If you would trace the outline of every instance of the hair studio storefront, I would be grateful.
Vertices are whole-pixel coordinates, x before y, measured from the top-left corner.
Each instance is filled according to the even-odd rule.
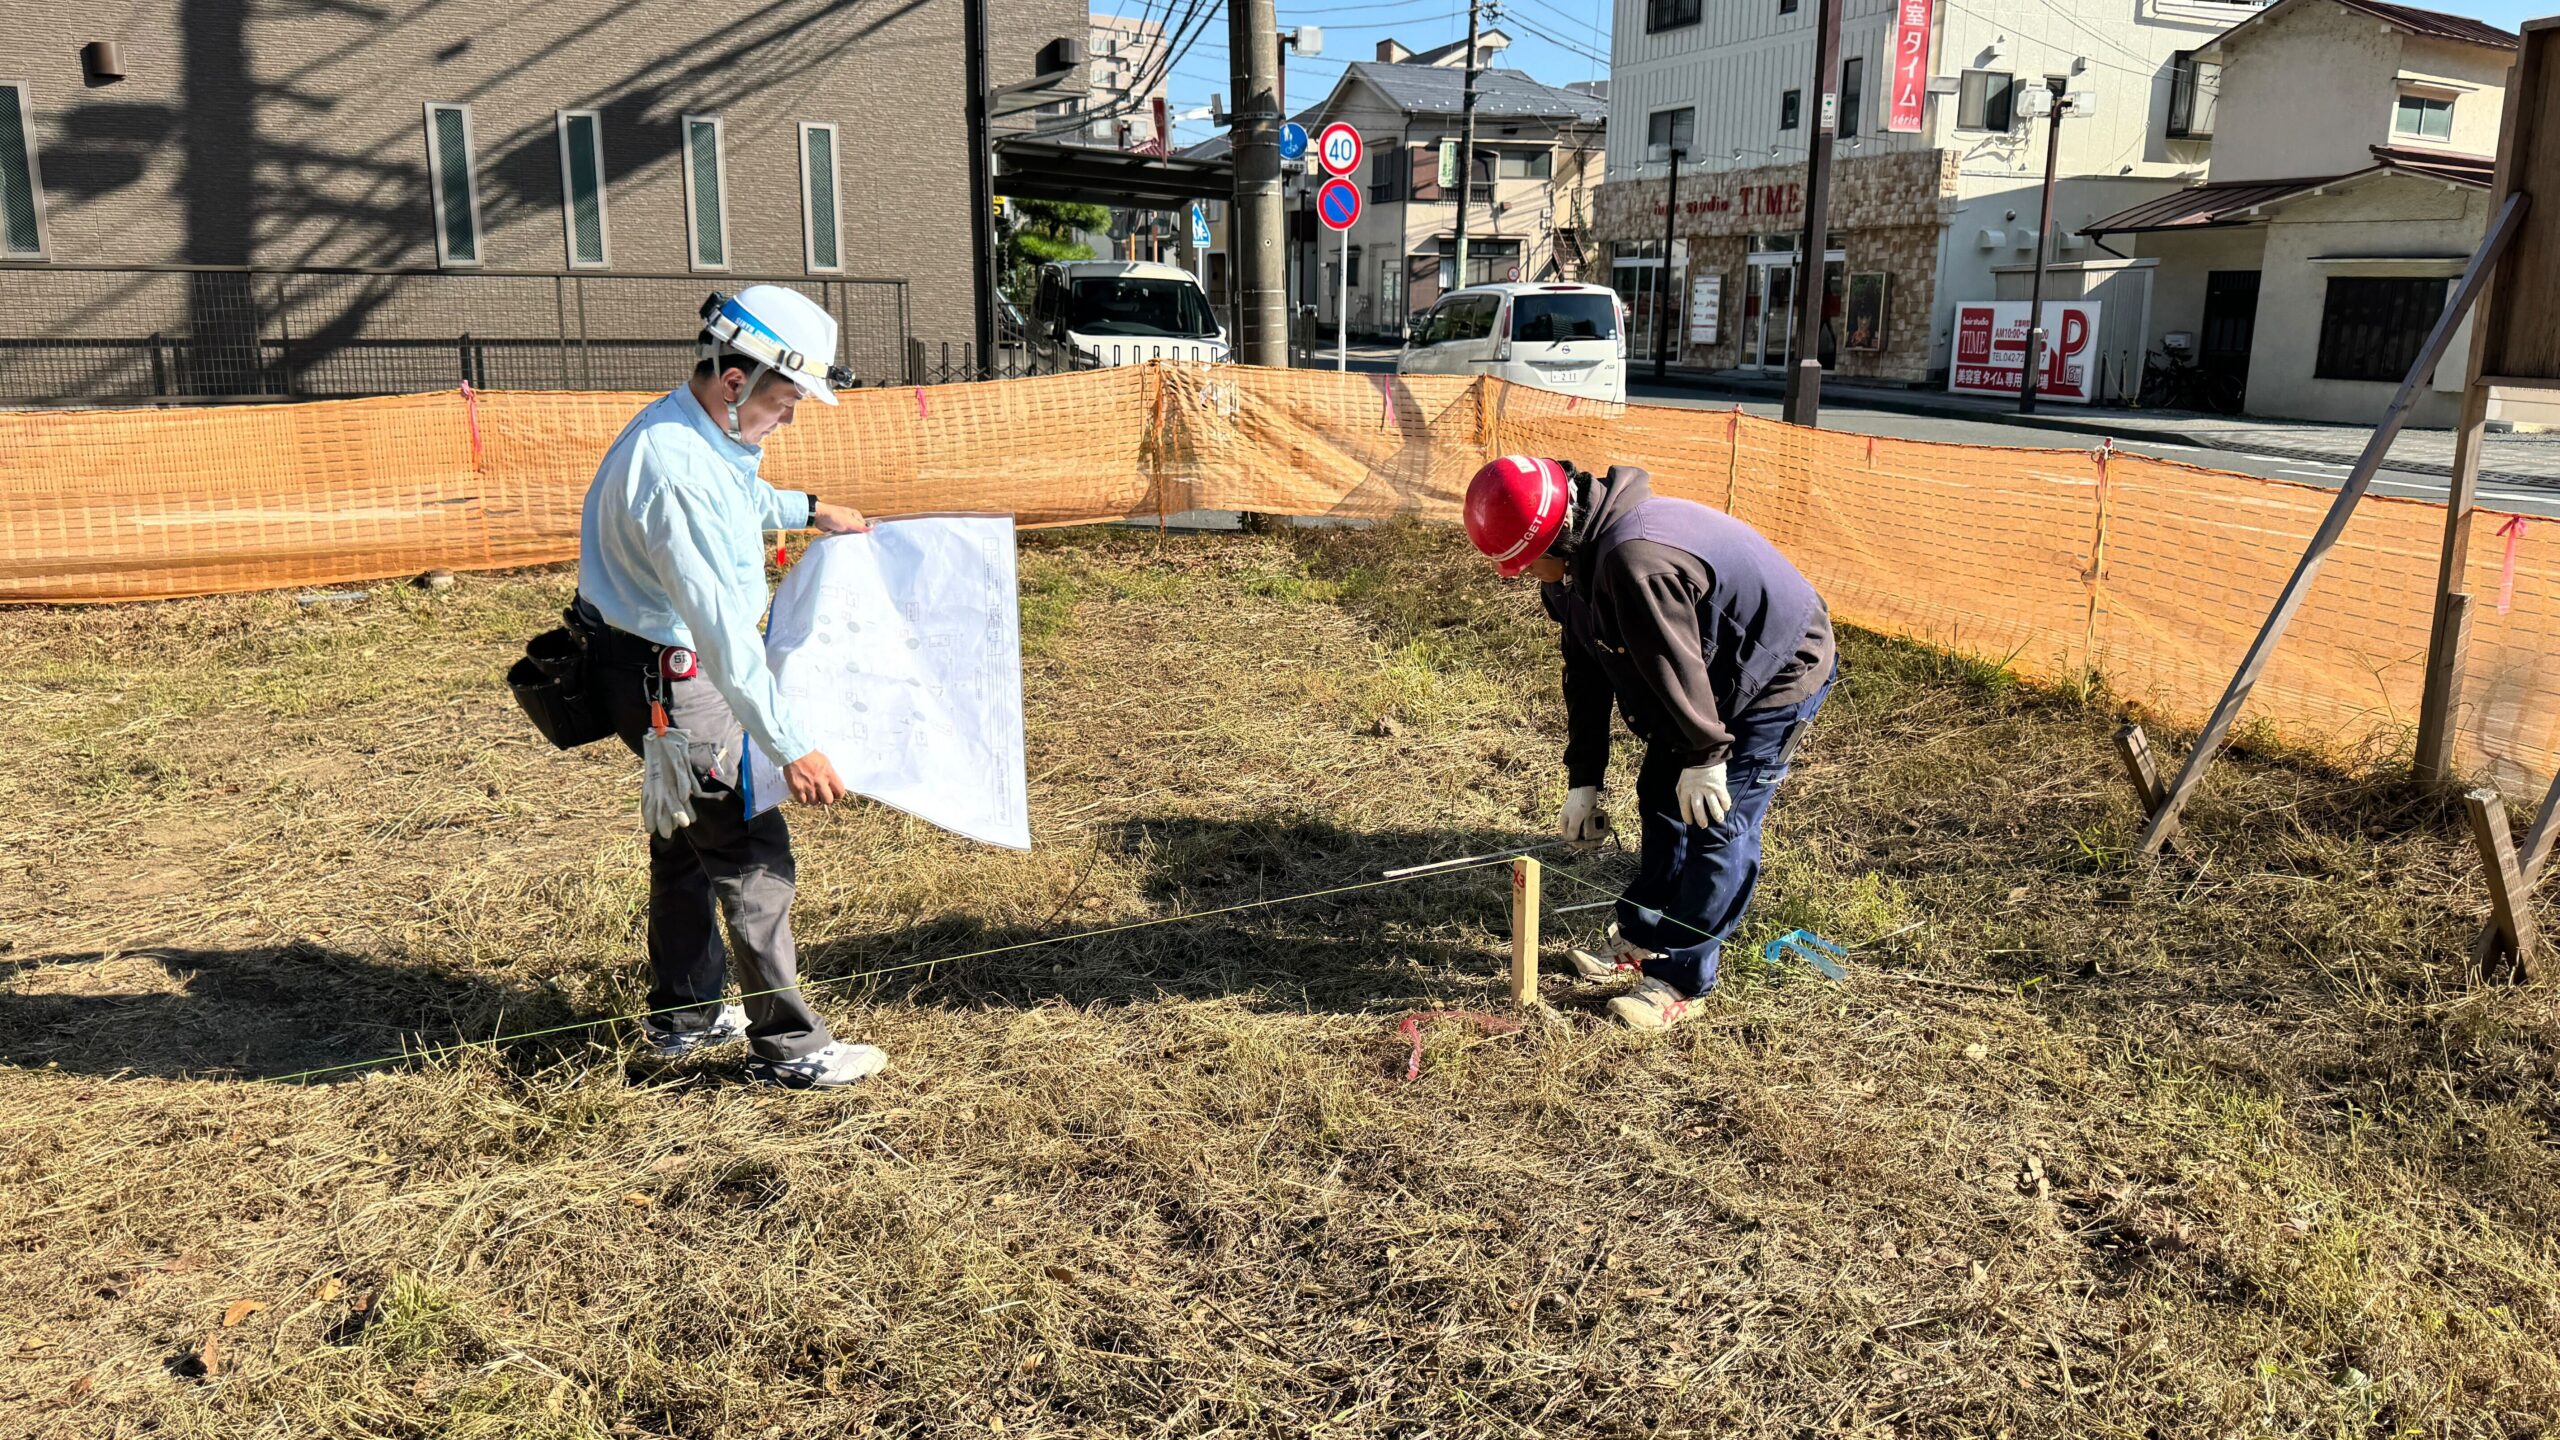
[[[1601,186],[1594,204],[1597,235],[1610,246],[1610,278],[1630,309],[1630,356],[1640,365],[1656,354],[1658,327],[1667,324],[1669,363],[1686,367],[1781,374],[1790,366],[1802,307],[1819,302],[1823,307],[1822,362],[1842,375],[1919,382],[1929,379],[1936,269],[1946,217],[1953,207],[1953,167],[1931,150],[1846,160],[1834,170],[1833,221],[1818,285],[1802,254],[1804,180],[1801,168],[1776,166],[1682,175],[1667,265],[1664,253],[1666,184],[1659,178]]]

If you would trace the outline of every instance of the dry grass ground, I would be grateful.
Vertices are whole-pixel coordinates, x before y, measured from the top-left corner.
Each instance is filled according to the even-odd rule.
[[[10,736],[0,784],[0,1436],[2527,1436],[2560,1412],[2560,1038],[2549,989],[2467,991],[2458,971],[2482,892],[2450,812],[2265,755],[2227,766],[2194,816],[2200,856],[2152,868],[2126,859],[2132,810],[2107,756],[2105,712],[1921,650],[1851,635],[1848,672],[1781,803],[1753,941],[1800,924],[1861,946],[1844,985],[1740,956],[1700,1022],[1656,1044],[1614,1033],[1560,980],[1552,1027],[1430,1021],[1419,1082],[1402,1082],[1407,1012],[1499,1010],[1504,884],[1487,871],[851,980],[883,967],[1361,880],[1383,868],[1539,838],[1561,793],[1550,630],[1441,534],[1395,530],[1272,538],[1073,532],[1028,541],[1024,569],[1036,851],[977,849],[865,804],[801,817],[801,927],[826,1008],[895,1064],[860,1094],[775,1096],[733,1083],[724,1064],[646,1068],[617,1028],[568,1032],[320,1085],[269,1083],[292,1071],[635,1009],[642,863],[633,768],[618,752],[543,749],[494,682],[515,647],[566,599],[558,571],[303,606],[281,595],[1,616]],[[1563,862],[1603,886],[1626,870],[1613,854]]]

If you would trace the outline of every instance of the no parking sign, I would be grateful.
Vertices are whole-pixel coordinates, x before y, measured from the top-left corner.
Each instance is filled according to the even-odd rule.
[[[1322,222],[1331,230],[1346,231],[1355,224],[1362,211],[1362,199],[1359,187],[1349,180],[1337,177],[1326,181],[1318,192],[1317,207]]]

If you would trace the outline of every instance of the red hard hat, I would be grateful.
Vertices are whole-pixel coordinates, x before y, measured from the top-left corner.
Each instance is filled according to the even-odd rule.
[[[1494,560],[1503,577],[1516,577],[1550,549],[1563,530],[1569,507],[1569,472],[1559,461],[1521,456],[1508,456],[1486,463],[1471,480],[1464,505],[1464,524],[1475,547]]]

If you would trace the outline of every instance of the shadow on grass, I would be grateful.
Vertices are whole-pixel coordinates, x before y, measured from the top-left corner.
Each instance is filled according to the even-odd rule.
[[[1043,925],[990,927],[962,916],[918,926],[885,943],[805,945],[804,981],[821,1010],[860,1026],[847,1008],[887,995],[923,1004],[1128,1004],[1161,997],[1238,996],[1264,1009],[1369,1013],[1499,995],[1508,962],[1509,874],[1502,864],[1378,885],[1383,870],[1536,845],[1542,836],[1487,830],[1356,832],[1290,815],[1228,822],[1181,817],[1126,822],[1115,844],[1144,863],[1143,909],[1067,910]],[[0,959],[0,1065],[111,1077],[274,1079],[566,1025],[577,1028],[509,1043],[511,1064],[546,1064],[611,1034],[606,1017],[578,1013],[549,988],[395,958],[303,943],[228,949],[155,948]],[[608,957],[599,964],[629,964],[639,980],[637,957]]]
[[[0,960],[0,1065],[115,1077],[266,1079],[498,1034],[566,1023],[576,1018],[551,992],[412,962],[296,943],[231,949],[147,948],[126,951],[61,953]]]

